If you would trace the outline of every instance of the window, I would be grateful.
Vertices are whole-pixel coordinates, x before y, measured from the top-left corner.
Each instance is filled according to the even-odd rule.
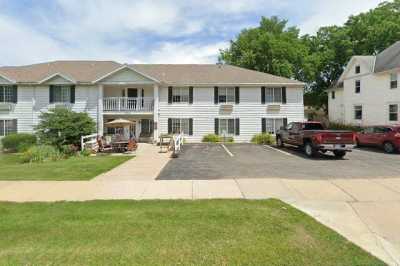
[[[16,133],[17,131],[17,120],[0,120],[0,137],[6,136],[12,133]]]
[[[218,102],[221,103],[234,103],[235,101],[235,88],[218,88]]]
[[[189,103],[189,88],[172,88],[172,102],[175,103]]]
[[[355,93],[360,93],[361,89],[361,81],[360,80],[356,80],[355,83]]]
[[[235,131],[235,120],[233,119],[219,119],[219,135],[234,135]]]
[[[13,102],[13,87],[11,86],[0,86],[0,102],[8,103]]]
[[[182,132],[184,133],[182,134],[190,135],[189,126],[189,119],[187,118],[182,118],[184,119],[178,118],[173,118],[171,119],[172,127],[172,134],[178,134]]]
[[[71,86],[66,86],[56,85],[58,86],[53,86],[54,89],[53,90],[54,95],[53,96],[53,102],[58,103],[63,103],[70,102],[71,98]]]
[[[356,105],[358,106],[354,106],[354,119],[359,120],[363,119],[362,118],[362,106],[360,105]]]
[[[266,98],[266,102],[269,103],[281,103],[282,101],[282,88],[266,88],[266,94],[265,92]]]
[[[335,91],[332,91],[331,94],[331,98],[334,99],[335,99]]]
[[[398,121],[398,105],[396,104],[393,104],[389,105],[389,121]]]
[[[358,64],[355,68],[355,73],[358,74],[360,73],[360,67]]]
[[[284,126],[284,123],[282,118],[267,118],[266,121],[266,132],[270,134],[276,134],[277,131],[281,129],[280,128]]]
[[[398,80],[397,82],[398,78],[398,74],[396,73],[391,73],[390,78],[390,88],[393,89],[397,88]]]

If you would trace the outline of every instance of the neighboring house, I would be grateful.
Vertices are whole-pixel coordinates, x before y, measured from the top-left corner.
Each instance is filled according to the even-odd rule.
[[[335,87],[328,90],[329,98],[328,102],[329,106],[329,117],[330,121],[348,124],[353,124],[365,126],[372,125],[397,124],[400,123],[399,111],[400,109],[400,85],[398,81],[400,77],[400,40],[376,56],[356,56],[352,57],[337,83]]]
[[[86,112],[97,122],[97,130],[100,135],[114,133],[114,129],[105,128],[105,123],[116,118],[124,118],[136,122],[130,128],[130,135],[149,140],[158,139],[159,135],[183,131],[188,142],[200,142],[204,135],[214,133],[232,135],[237,142],[248,142],[254,134],[262,132],[274,132],[288,122],[304,120],[303,94],[303,84],[297,81],[268,74],[227,65],[182,65],[152,64],[124,65],[110,61],[57,61],[26,66],[0,67],[0,137],[13,132],[31,132],[38,123],[40,113],[60,105],[79,112]]]

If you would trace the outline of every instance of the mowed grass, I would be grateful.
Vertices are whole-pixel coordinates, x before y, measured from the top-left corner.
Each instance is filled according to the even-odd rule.
[[[100,201],[68,203],[0,203],[0,265],[297,265],[383,265],[385,264],[305,214],[278,200],[255,201],[235,200],[209,200],[207,201]]]
[[[128,156],[108,156],[86,157],[72,157],[68,159],[57,161],[53,161],[41,163],[22,163],[21,155],[17,154],[12,154],[0,153],[0,180],[88,180],[106,171],[107,171],[132,158]]]

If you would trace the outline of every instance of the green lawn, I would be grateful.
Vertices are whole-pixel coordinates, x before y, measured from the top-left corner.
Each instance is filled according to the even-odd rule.
[[[8,154],[0,153],[0,180],[87,180],[115,167],[120,164],[132,158],[128,156],[108,156],[86,157],[74,157],[64,160],[41,163],[21,163],[21,155],[15,154]]]
[[[372,256],[334,232],[303,213],[277,200],[256,201],[234,200],[209,200],[207,201],[98,201],[75,203],[0,203],[0,265],[191,265],[358,265],[384,265],[384,263]]]

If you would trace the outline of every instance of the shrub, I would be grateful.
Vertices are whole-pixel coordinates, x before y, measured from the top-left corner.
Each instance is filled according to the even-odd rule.
[[[81,113],[75,112],[61,107],[53,109],[46,113],[42,113],[40,116],[40,123],[36,128],[37,134],[41,143],[55,146],[61,149],[62,146],[67,145],[74,145],[78,146],[80,143],[80,137],[83,135],[89,135],[95,132],[95,121],[86,113]]]
[[[60,152],[67,157],[74,156],[78,153],[79,149],[79,147],[75,145],[64,145],[60,147]]]
[[[11,134],[6,136],[1,140],[2,142],[3,149],[12,152],[23,152],[27,150],[31,147],[36,144],[37,140],[36,136],[31,134],[23,133],[17,133],[15,134]]]
[[[220,137],[218,135],[214,134],[209,134],[204,136],[203,137],[202,142],[207,142],[216,143],[220,141]]]
[[[329,122],[329,126],[328,124],[327,129],[336,130],[347,130],[355,132],[358,132],[362,130],[363,129],[362,127],[357,125],[347,124],[333,122]]]
[[[224,142],[228,143],[232,143],[234,142],[234,138],[232,137],[225,137],[225,138],[221,136],[214,134],[208,134],[203,137],[202,142],[215,143]]]
[[[37,145],[39,146],[34,146],[28,149],[23,155],[23,162],[28,162],[32,163],[33,162],[37,162],[54,161],[62,159],[63,157],[59,150],[52,146],[46,145]]]
[[[259,133],[261,134],[257,134],[252,137],[251,142],[257,144],[269,145],[274,143],[274,138],[271,134],[265,133]]]
[[[86,157],[90,156],[92,153],[89,149],[85,149],[81,151],[80,154],[81,156]]]

